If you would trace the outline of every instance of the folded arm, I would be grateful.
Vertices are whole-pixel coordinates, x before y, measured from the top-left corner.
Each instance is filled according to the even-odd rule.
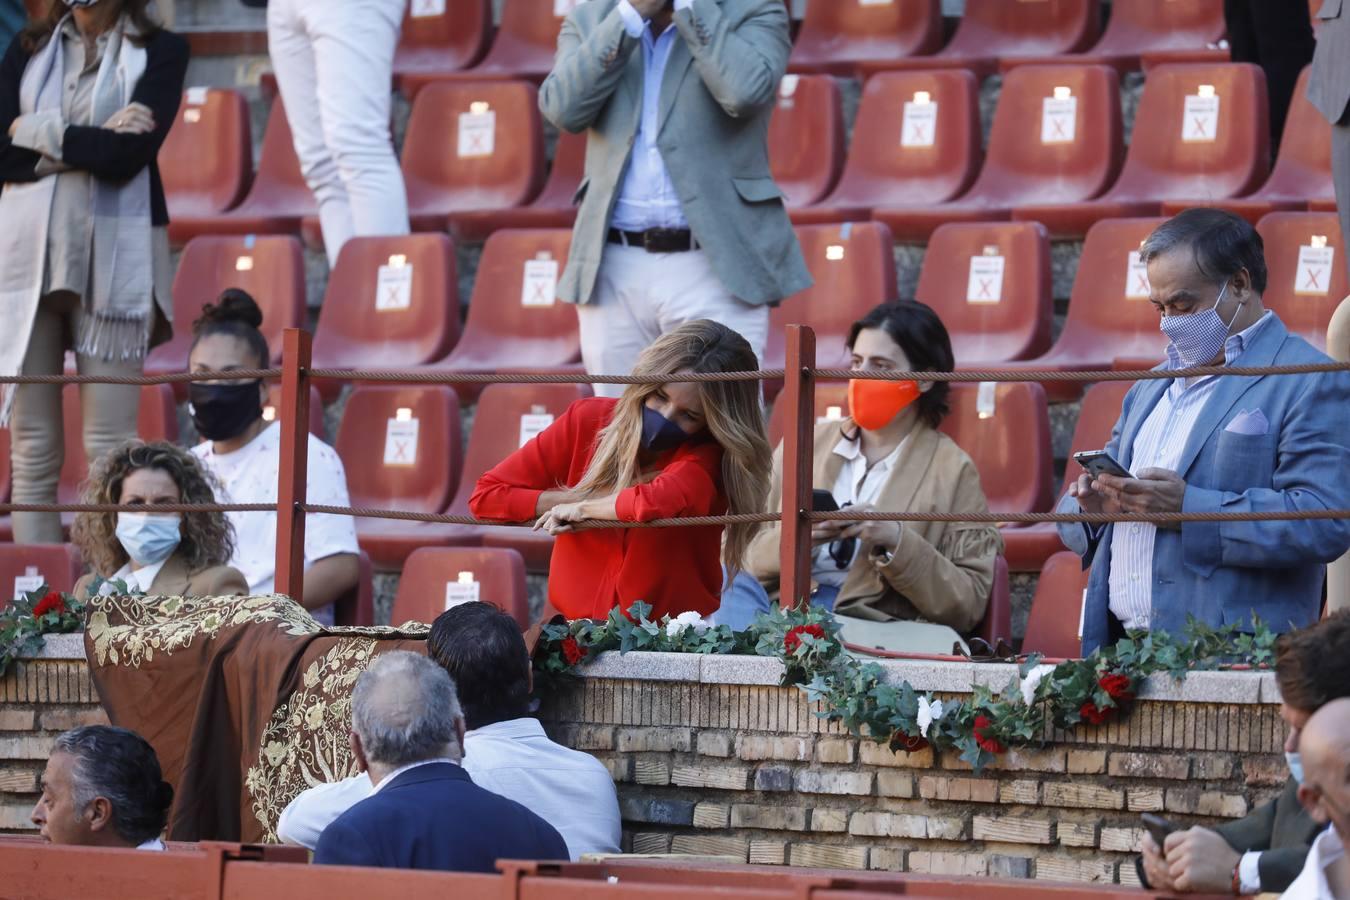
[[[480,477],[469,501],[470,510],[476,517],[487,520],[516,523],[529,521],[561,500],[564,495],[558,489],[565,486],[568,475],[568,463],[581,437],[575,412],[570,408],[563,415],[519,449]]]
[[[19,97],[20,84],[28,56],[22,52],[19,39],[14,39],[0,63],[0,182],[17,183],[37,181],[42,175],[36,169],[43,158],[41,154],[31,149],[15,144],[10,136],[11,130],[20,114]]]

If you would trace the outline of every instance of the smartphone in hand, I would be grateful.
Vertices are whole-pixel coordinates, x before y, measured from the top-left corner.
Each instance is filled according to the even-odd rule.
[[[1095,450],[1091,451],[1081,451],[1073,454],[1073,459],[1077,462],[1091,475],[1095,477],[1105,474],[1123,478],[1133,478],[1134,476],[1105,450]]]
[[[1176,825],[1161,817],[1150,813],[1143,813],[1140,818],[1161,852],[1165,857],[1165,841],[1168,835],[1177,829]]]

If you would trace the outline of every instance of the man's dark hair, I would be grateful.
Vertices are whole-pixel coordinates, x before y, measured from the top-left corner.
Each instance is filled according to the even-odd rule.
[[[74,804],[81,811],[98,797],[108,799],[112,809],[112,825],[119,836],[129,844],[138,845],[158,837],[164,829],[173,796],[173,788],[162,780],[161,768],[154,749],[141,736],[129,730],[110,726],[85,726],[62,733],[56,740],[56,750],[74,757]]]
[[[1276,645],[1276,676],[1283,701],[1289,706],[1310,713],[1315,711],[1332,700],[1350,696],[1350,610],[1341,610],[1313,625],[1281,636]]]
[[[1159,256],[1178,248],[1190,247],[1197,269],[1205,276],[1216,282],[1227,280],[1244,268],[1248,272],[1253,289],[1259,294],[1265,293],[1268,275],[1262,238],[1253,226],[1242,217],[1221,209],[1198,207],[1185,210],[1162,224],[1146,239],[1140,250],[1141,261],[1146,263]]]
[[[459,605],[439,615],[432,624],[427,641],[427,652],[430,658],[447,670],[457,686],[467,729],[472,730],[498,722],[524,717],[529,714],[530,684],[530,660],[524,640],[515,619],[488,603],[475,602]]]
[[[915,301],[899,301],[877,306],[852,325],[846,343],[851,351],[861,331],[868,329],[881,329],[903,350],[914,371],[952,372],[955,362],[950,337],[938,314],[928,305]],[[950,386],[949,382],[936,382],[915,401],[921,418],[931,427],[937,428],[950,410],[949,402]]]

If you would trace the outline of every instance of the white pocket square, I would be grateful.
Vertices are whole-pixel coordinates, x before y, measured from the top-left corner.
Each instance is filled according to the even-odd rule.
[[[1237,434],[1258,436],[1268,434],[1270,429],[1269,422],[1261,410],[1259,408],[1250,411],[1243,409],[1225,426],[1225,431]]]

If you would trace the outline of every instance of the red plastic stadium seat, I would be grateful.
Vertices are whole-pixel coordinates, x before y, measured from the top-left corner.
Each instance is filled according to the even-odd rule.
[[[997,513],[1023,513],[1048,511],[1053,499],[1053,452],[1045,392],[1038,384],[1021,382],[992,383],[953,383],[950,398],[951,410],[939,429],[949,436],[971,457],[977,468],[990,511]]]
[[[10,434],[8,428],[0,428],[0,502],[8,502],[10,498],[11,482],[11,457]]]
[[[897,0],[885,3],[866,0],[831,0],[808,5],[789,62],[791,71],[820,71],[842,76],[854,75],[857,63],[870,60],[885,60],[931,54],[941,46],[943,23],[940,0]]]
[[[1100,4],[1095,0],[1037,0],[1033,2],[1009,2],[1005,0],[966,0],[965,10],[949,43],[932,57],[903,59],[897,58],[863,62],[858,68],[865,74],[891,70],[912,70],[920,68],[955,67],[970,69],[980,75],[993,73],[999,59],[1005,57],[1038,57],[1081,52],[1096,40],[1100,31]]]
[[[409,621],[431,623],[457,599],[469,603],[475,590],[479,600],[497,607],[513,617],[523,632],[531,626],[524,562],[519,553],[509,549],[457,548],[428,548],[417,549],[407,558],[394,602],[390,621],[396,625]],[[467,573],[471,587],[464,587],[460,581]]]
[[[1000,637],[1008,643],[1012,643],[1012,605],[1008,564],[1002,556],[997,556],[994,576],[985,616],[973,634],[985,640],[990,647],[994,647]]]
[[[487,50],[492,27],[492,13],[490,0],[447,0],[437,12],[432,4],[413,1],[405,15],[394,62],[394,78],[403,93],[411,100],[421,79],[430,79],[467,69],[479,61]],[[428,6],[432,7],[430,12],[422,11]]]
[[[1061,498],[1083,470],[1072,458],[1072,454],[1079,451],[1104,449],[1109,441],[1114,426],[1119,417],[1124,396],[1133,383],[1126,381],[1096,383],[1085,393],[1071,442],[1065,478],[1057,499]],[[1023,527],[1006,527],[1002,529],[1005,545],[1005,554],[1012,572],[1037,572],[1048,557],[1064,548],[1054,523],[1037,523]]]
[[[814,394],[814,408],[817,423],[841,418],[848,415],[847,382],[816,382]],[[767,425],[767,433],[770,446],[776,450],[784,436],[788,411],[786,404],[779,402],[774,404]]]
[[[447,506],[457,487],[460,468],[460,437],[459,402],[454,392],[444,385],[404,386],[362,384],[351,392],[334,445],[345,466],[352,506],[437,514]],[[358,541],[380,569],[397,568],[412,550],[424,543],[418,523],[387,519],[357,518]]]
[[[318,388],[311,384],[310,390],[309,413],[309,429],[310,434],[322,440],[326,440],[326,430],[324,416],[324,405]],[[267,400],[263,408],[263,418],[268,422],[276,420],[281,403],[282,387],[278,381],[269,385],[268,390]]]
[[[1305,67],[1296,86],[1284,128],[1279,153],[1269,177],[1258,191],[1245,197],[1208,202],[1208,204],[1242,215],[1254,224],[1265,214],[1278,210],[1303,210],[1314,202],[1335,204],[1330,155],[1331,138],[1330,125],[1306,97],[1310,67]],[[1163,213],[1169,216],[1199,202],[1169,201],[1163,205]]]
[[[473,80],[509,79],[518,78],[541,83],[552,68],[559,34],[566,14],[583,0],[505,0],[498,28],[486,56],[476,66],[456,72],[437,73],[433,76],[409,73],[400,80],[401,89],[409,96],[416,94],[422,85],[432,81],[468,79]]]
[[[917,73],[891,73],[874,76],[864,85],[850,150],[838,187],[816,205],[790,211],[793,222],[800,223],[868,220],[873,207],[897,205],[918,206],[945,203],[960,195],[973,181],[982,159],[977,80],[968,72],[955,70]],[[907,240],[907,235],[895,232],[896,239]]]
[[[1226,29],[1222,3],[1215,0],[1113,0],[1109,19],[1099,41],[1080,56],[1067,58],[1062,57],[1055,61],[1099,62],[1113,66],[1122,71],[1140,69],[1142,55],[1183,51],[1203,51],[1223,37]],[[1003,66],[1019,63],[1020,59],[1003,59]]]
[[[845,342],[851,325],[877,305],[897,299],[896,278],[891,236],[885,226],[878,223],[857,222],[838,225],[800,226],[796,231],[808,268],[814,279],[813,286],[793,295],[771,310],[764,365],[768,369],[782,368],[785,363],[785,327],[791,324],[806,324],[815,331],[817,368],[848,368],[850,356]],[[766,394],[773,396],[782,385],[765,383]]]
[[[1001,369],[1078,371],[1109,370],[1117,357],[1146,361],[1150,366],[1163,359],[1167,341],[1159,329],[1159,315],[1148,301],[1147,271],[1131,259],[1144,239],[1163,222],[1164,218],[1105,219],[1093,225],[1087,234],[1076,273],[1063,330],[1052,348],[1043,356],[1020,363],[1008,363],[995,367]],[[1083,382],[1043,382],[1052,403],[1076,400],[1083,391]]]
[[[450,230],[456,241],[465,244],[483,243],[494,231],[505,229],[571,228],[577,211],[574,200],[583,177],[587,137],[585,133],[575,134],[560,131],[548,180],[535,200],[527,206],[511,207],[494,210],[460,211],[451,217]]]
[[[550,279],[562,274],[569,250],[571,234],[569,230],[503,230],[490,236],[481,255],[462,338],[448,357],[430,366],[430,370],[463,373],[491,373],[506,370],[579,371],[580,345],[575,306],[556,300],[556,291],[549,288]],[[482,389],[482,385],[458,384],[454,387],[465,404],[474,401]]]
[[[497,83],[441,83],[429,85],[417,95],[408,123],[402,161],[412,227],[416,231],[444,231],[448,217],[453,212],[514,207],[528,203],[542,184],[544,152],[536,88],[526,83],[501,82]]]
[[[1046,351],[1050,344],[1052,309],[1049,240],[1044,228],[1035,223],[946,224],[933,232],[916,290],[916,298],[934,308],[951,336],[956,362],[959,368],[1031,358]]]
[[[83,439],[81,397],[78,385],[68,384],[63,388],[62,397],[64,432],[64,459],[59,481],[57,503],[79,503],[80,490],[89,470]],[[167,384],[143,386],[140,391],[137,432],[139,437],[147,442],[161,440],[176,441],[178,437],[177,409],[173,393]],[[73,519],[74,514],[66,513],[63,518]]]
[[[817,202],[833,188],[843,166],[845,139],[840,93],[834,79],[828,76],[808,76],[787,75],[782,80],[776,107],[771,118],[768,140],[771,174],[782,192],[787,207],[804,206]]]
[[[283,106],[279,98],[272,105],[264,137],[256,176],[246,197],[237,207],[224,213],[189,215],[175,218],[170,225],[170,236],[175,244],[181,244],[198,235],[219,234],[243,235],[256,234],[298,233],[303,216],[317,215],[317,204],[302,174]]]
[[[1022,649],[1024,653],[1039,653],[1048,658],[1081,658],[1081,641],[1078,632],[1084,594],[1090,571],[1083,568],[1082,560],[1077,554],[1067,551],[1060,551],[1051,556],[1042,569],[1028,618]]]
[[[1260,184],[1269,169],[1269,134],[1265,77],[1254,64],[1159,65],[1146,79],[1135,122],[1134,133],[1120,178],[1110,190],[1096,200],[1065,204],[1028,204],[1014,209],[1013,219],[1040,221],[1057,237],[1081,237],[1094,222],[1104,218],[1158,215],[1163,201],[1178,199],[1208,202],[1246,195]]]
[[[233,208],[244,198],[252,178],[252,142],[248,103],[238,91],[225,89],[192,88],[186,92],[178,116],[158,154],[158,162],[171,222],[181,217],[213,216]]]
[[[369,627],[374,625],[374,604],[373,567],[369,555],[361,550],[358,554],[358,580],[356,585],[334,601],[334,621],[337,626]]]
[[[205,236],[191,240],[183,251],[173,283],[174,333],[172,340],[151,350],[146,361],[145,374],[157,374],[186,371],[192,338],[191,326],[206,304],[215,302],[222,291],[232,287],[245,290],[257,301],[263,313],[262,332],[271,350],[273,363],[280,363],[283,329],[304,325],[306,288],[303,253],[299,241],[291,236],[232,237],[224,236]],[[180,398],[186,397],[186,383],[174,388]]]
[[[940,224],[958,221],[978,222],[1009,219],[1013,207],[1024,203],[1071,202],[1090,199],[1105,191],[1116,177],[1124,154],[1118,76],[1113,69],[1101,66],[1064,66],[1022,66],[1005,76],[994,119],[985,163],[971,189],[954,201],[933,206],[906,205],[874,209],[873,218],[891,225],[909,239],[923,239]]]
[[[18,545],[0,543],[0,609],[4,608],[17,595],[25,596],[40,585],[28,587],[24,580],[41,579],[48,589],[69,593],[85,570],[79,551],[73,544],[34,544]]]
[[[1335,213],[1276,212],[1263,217],[1256,228],[1263,238],[1268,269],[1268,284],[1262,299],[1266,307],[1275,311],[1290,331],[1301,336],[1320,349],[1325,350],[1327,332],[1331,317],[1342,300],[1350,291],[1339,221]]]
[[[420,234],[394,237],[355,237],[344,244],[328,284],[314,336],[313,366],[317,368],[410,368],[424,365],[447,355],[459,338],[459,307],[454,246],[444,234]],[[330,401],[340,391],[341,382],[325,378],[318,383]],[[395,281],[400,272],[409,272],[403,285]]]

